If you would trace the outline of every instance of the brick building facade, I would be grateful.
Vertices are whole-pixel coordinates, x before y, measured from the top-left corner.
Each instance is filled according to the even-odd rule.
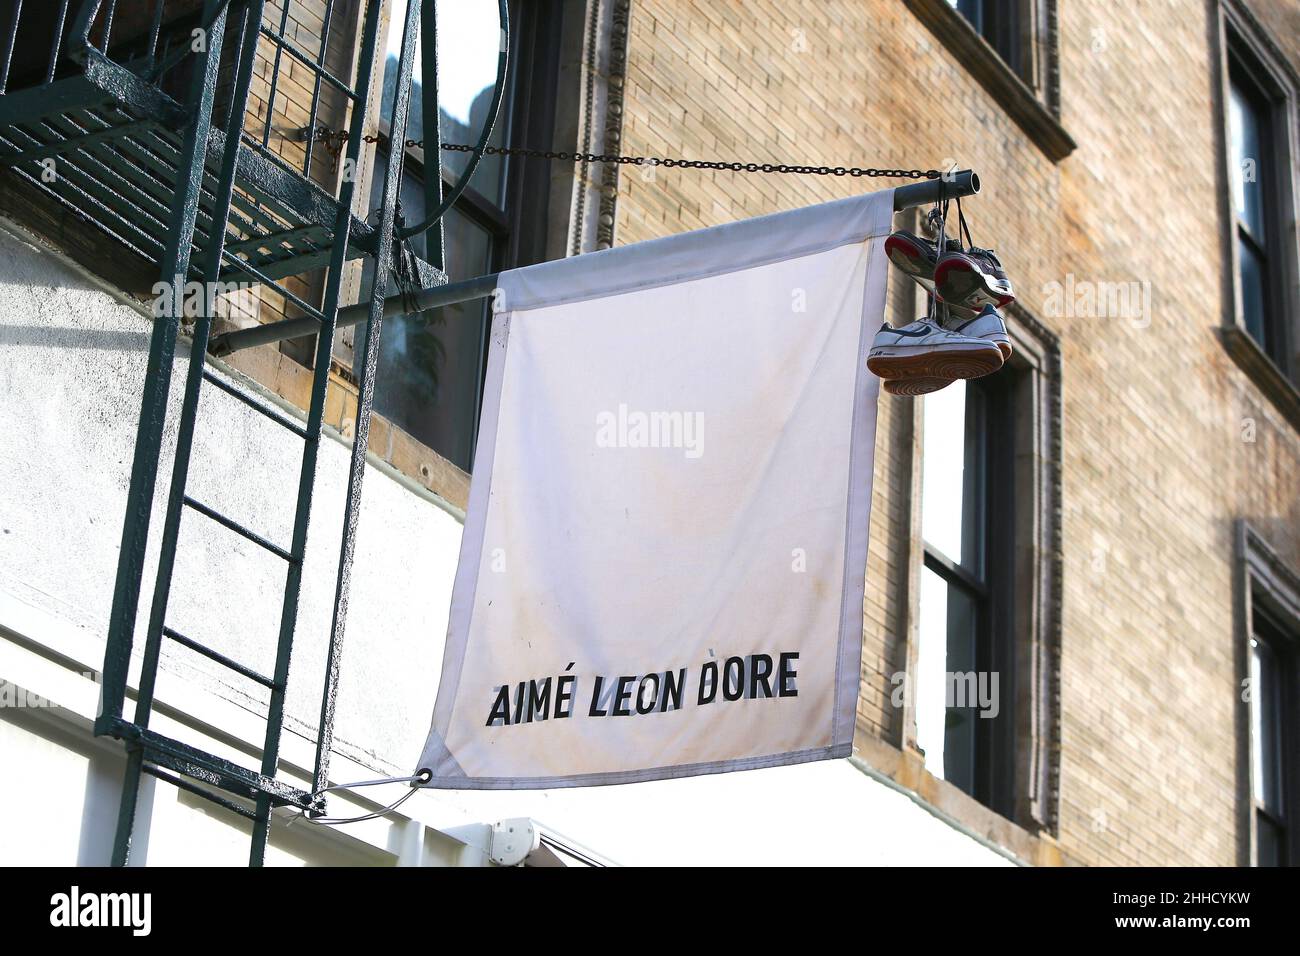
[[[1049,769],[1037,858],[1108,864],[1235,864],[1251,860],[1243,702],[1245,613],[1238,522],[1246,522],[1293,573],[1300,568],[1300,440],[1293,335],[1288,377],[1238,353],[1258,350],[1237,335],[1233,261],[1224,198],[1232,172],[1225,157],[1225,69],[1236,42],[1260,49],[1288,91],[1271,158],[1281,178],[1296,177],[1295,89],[1300,7],[1289,3],[1025,4],[1022,43],[1041,66],[1016,73],[958,12],[927,0],[798,4],[636,0],[631,6],[621,149],[630,154],[742,158],[759,162],[974,168],[984,191],[968,205],[977,243],[996,248],[1020,290],[1013,319],[1044,352],[1045,427],[1033,453],[1046,457],[1048,535],[1018,546],[1016,574],[1045,582],[1034,613],[1046,618],[1043,733]],[[1016,829],[925,770],[914,750],[915,725],[891,700],[891,683],[917,636],[918,496],[924,401],[884,398],[880,414],[858,747],[867,758],[982,830],[1018,846],[1032,830],[1032,813]],[[633,241],[850,194],[861,181],[665,170],[646,182],[634,172],[620,179],[617,241]],[[1279,188],[1278,256],[1290,259],[1282,320],[1295,328],[1296,194]],[[1086,306],[1078,291],[1088,284],[1117,284],[1146,296],[1146,310]],[[921,312],[910,285],[895,275],[890,299],[900,324]]]

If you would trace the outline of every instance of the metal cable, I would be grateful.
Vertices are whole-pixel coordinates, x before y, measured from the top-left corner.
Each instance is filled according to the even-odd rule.
[[[406,783],[415,782],[426,783],[433,777],[429,770],[421,770],[418,774],[405,777],[383,778],[340,784],[325,787],[316,792],[313,796],[336,790],[351,789],[393,783]]]
[[[359,816],[342,818],[320,817],[312,817],[309,811],[301,810],[298,817],[316,825],[341,825],[367,821],[381,817],[399,807],[417,793],[418,788],[412,787],[408,792],[394,802],[385,807]],[[432,777],[432,772],[423,768],[417,775],[403,777],[381,778],[327,786],[317,791],[312,796],[317,796],[331,791],[352,789],[394,783],[427,783]]]
[[[313,817],[309,815],[308,811],[300,811],[300,817],[315,825],[328,826],[341,825],[369,821],[383,816],[399,807],[417,793],[417,788],[411,788],[408,792],[394,802],[379,810],[369,813],[354,817],[341,818]]]

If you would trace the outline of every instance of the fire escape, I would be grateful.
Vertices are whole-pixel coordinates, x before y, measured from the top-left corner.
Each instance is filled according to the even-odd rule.
[[[408,228],[396,218],[404,149],[387,151],[378,221],[373,226],[353,214],[365,132],[374,125],[370,93],[381,40],[381,0],[364,0],[359,21],[338,16],[344,0],[316,0],[299,22],[324,22],[314,45],[301,43],[289,17],[299,0],[11,0],[12,20],[0,25],[0,160],[23,184],[150,266],[166,287],[152,328],[103,672],[102,705],[94,732],[124,741],[127,759],[113,863],[129,861],[142,773],[206,798],[251,821],[250,866],[263,863],[273,808],[289,807],[319,814],[328,780],[334,708],[382,320],[399,242],[415,233],[436,228],[428,248],[442,250],[441,216],[468,182],[490,134],[507,68],[503,42],[492,114],[458,184],[443,197],[438,148],[429,149],[426,193],[432,216]],[[365,324],[364,351],[353,364],[359,393],[311,790],[293,787],[278,777],[281,737],[331,358],[337,328],[360,321]],[[207,363],[214,317],[207,307],[194,320],[156,578],[147,610],[139,608],[171,379],[183,314],[181,290],[190,283],[247,283],[276,292],[293,316],[278,325],[316,334],[313,379],[305,424],[214,373]],[[274,669],[262,674],[168,626],[168,602],[182,520],[215,522],[277,557],[287,566]],[[302,447],[292,539],[279,543],[207,505],[186,482],[203,386],[226,392],[296,436]],[[150,728],[161,648],[170,640],[268,689],[269,701],[260,766],[244,767]],[[403,143],[410,107],[417,34],[423,30],[423,115],[437,117],[435,0],[411,1],[406,10],[389,124],[394,143]],[[301,164],[290,163],[272,147],[272,122],[277,86],[290,69],[312,89]],[[336,191],[325,191],[312,177],[320,109],[327,98],[340,105],[347,132]],[[370,257],[374,279],[366,302],[340,310],[341,286],[350,260]],[[142,666],[130,717],[126,689],[139,617],[146,615]],[[357,48],[350,78],[331,72],[326,53],[335,39]],[[417,268],[426,296],[448,281],[439,261]],[[255,81],[269,87],[263,118],[249,116],[250,91]],[[313,304],[291,280],[311,273],[322,293]],[[506,29],[506,3],[499,1],[502,30]]]

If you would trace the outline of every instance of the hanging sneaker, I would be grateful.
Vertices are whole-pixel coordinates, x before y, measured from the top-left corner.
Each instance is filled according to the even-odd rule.
[[[936,242],[901,230],[893,233],[886,239],[884,247],[888,258],[894,265],[933,295],[935,287],[934,274],[939,258]],[[946,240],[945,249],[955,251],[961,248],[955,240]]]
[[[976,315],[968,311],[949,307],[940,323],[947,331],[992,342],[998,346],[1004,361],[1010,357],[1013,351],[1003,318],[992,306],[986,306],[982,312]],[[911,397],[924,395],[941,389],[952,383],[953,379],[944,377],[914,377],[884,380],[883,390],[890,394]]]
[[[867,359],[867,368],[883,379],[941,378],[946,379],[975,378],[997,371],[1003,363],[1002,353],[994,342],[951,332],[934,323],[922,319],[898,328],[885,325],[877,332]]]
[[[939,258],[937,252],[936,243],[902,230],[893,233],[886,239],[884,247],[888,258],[898,269],[916,281],[930,292],[934,290],[933,272]]]
[[[993,251],[971,247],[965,251],[951,250],[940,257],[933,273],[936,295],[948,305],[981,312],[986,305],[1002,308],[1016,300],[1010,281]]]
[[[955,333],[992,342],[1000,349],[1004,361],[1010,358],[1013,350],[1003,317],[992,305],[987,305],[977,314],[972,315],[969,311],[958,308],[950,307],[948,315],[941,323],[944,328]]]
[[[937,391],[951,384],[954,380],[949,378],[935,377],[917,377],[901,379],[889,379],[883,380],[883,388],[886,393],[907,397],[915,397]]]

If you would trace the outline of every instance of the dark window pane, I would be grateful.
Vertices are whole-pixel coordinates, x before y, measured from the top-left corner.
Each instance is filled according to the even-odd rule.
[[[1230,173],[1233,188],[1234,204],[1238,218],[1258,242],[1266,242],[1263,187],[1266,157],[1262,148],[1265,105],[1239,82],[1234,81],[1231,86],[1229,121],[1233,167]]]
[[[947,0],[950,4],[968,20],[977,31],[982,33],[984,22],[983,12],[984,8],[984,0]]]
[[[1278,867],[1287,865],[1285,842],[1285,831],[1260,811],[1255,813],[1257,841],[1256,864],[1262,867]]]
[[[421,314],[390,317],[383,322],[374,404],[374,410],[467,472],[471,466],[485,343],[490,316],[486,299],[457,304]],[[448,265],[457,275],[475,276],[489,271],[491,247],[489,234],[454,209],[445,218]]]
[[[1266,295],[1267,291],[1265,265],[1256,253],[1254,247],[1248,239],[1239,236],[1238,245],[1243,319],[1248,333],[1267,351],[1270,347],[1266,317]]]
[[[963,565],[978,578],[984,579],[986,567],[985,556],[988,517],[986,508],[987,474],[988,465],[986,447],[989,433],[986,422],[987,394],[978,384],[972,384],[967,390],[964,428],[965,467],[961,489],[966,517],[963,529]]]
[[[1019,0],[948,0],[949,5],[956,9],[991,46],[1012,70],[1020,72],[1020,59],[1021,14]]]
[[[925,752],[926,767],[932,773],[969,792],[974,790],[978,693],[968,693],[968,684],[957,676],[975,672],[979,606],[971,596],[926,566],[922,570],[916,698],[918,744]]]
[[[976,676],[976,662],[979,608],[974,599],[956,586],[948,587],[947,614],[947,676],[948,684],[946,706],[944,758],[944,777],[966,792],[973,793],[975,785],[977,724],[979,720],[977,686],[970,681]]]
[[[388,317],[383,322],[373,410],[466,471],[471,466],[489,312],[487,300],[476,300],[420,314]],[[444,217],[446,264],[450,276],[471,278],[491,271],[492,244],[490,235],[454,208]],[[409,168],[401,189],[402,211],[408,221],[424,215],[423,183]],[[410,239],[411,251],[427,260],[425,234]],[[378,205],[382,195],[382,175],[376,175],[372,188],[372,204]],[[367,259],[363,288],[370,289],[373,263]],[[387,158],[387,150],[378,150],[376,164],[381,171]],[[358,331],[358,355],[364,350],[364,326]]]
[[[489,233],[454,208],[445,220],[445,250],[448,274],[458,278],[473,278],[489,272],[491,261],[491,241]]]

